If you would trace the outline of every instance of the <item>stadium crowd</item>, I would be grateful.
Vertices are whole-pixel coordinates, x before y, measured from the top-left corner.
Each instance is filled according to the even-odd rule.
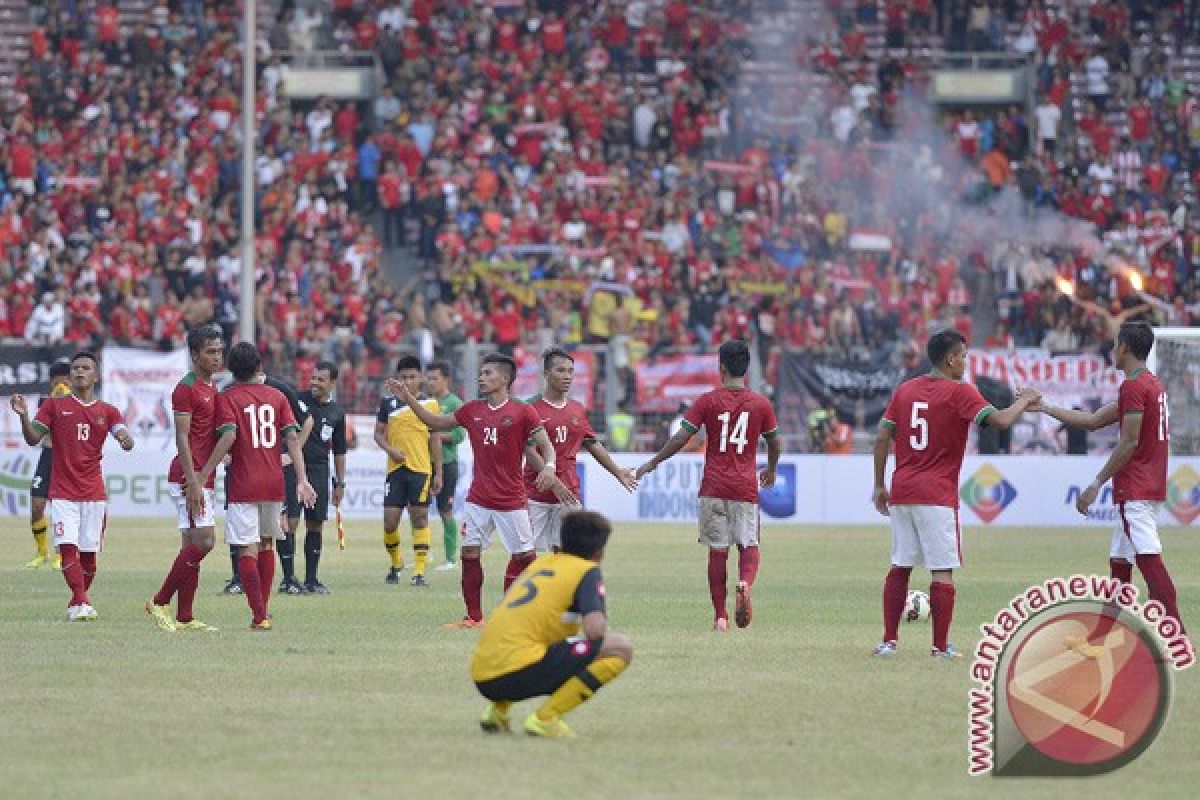
[[[1200,171],[1199,19],[1187,3],[900,0],[830,2],[771,0],[526,0],[334,0],[328,4],[289,3],[259,44],[256,214],[259,340],[274,369],[303,378],[320,357],[342,363],[346,396],[376,397],[382,365],[403,349],[429,360],[472,338],[509,352],[534,347],[540,333],[565,344],[610,344],[622,368],[673,349],[708,348],[727,337],[752,337],[770,378],[781,348],[863,359],[886,355],[949,325],[990,346],[1041,346],[1057,351],[1103,348],[1118,318],[1147,313],[1176,326],[1200,323],[1200,217],[1193,208]],[[159,0],[143,15],[102,2],[30,1],[30,53],[7,99],[0,155],[0,337],[179,347],[188,326],[214,320],[232,330],[237,313],[240,164],[238,8],[233,3]],[[1028,54],[1037,69],[1035,104],[932,112],[925,100],[932,66],[954,51]],[[387,79],[373,103],[290,103],[280,89],[285,51],[315,48],[374,51]],[[397,287],[388,264],[399,254],[417,258],[427,281]]]

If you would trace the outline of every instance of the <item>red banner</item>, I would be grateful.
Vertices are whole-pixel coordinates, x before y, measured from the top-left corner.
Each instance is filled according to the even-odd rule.
[[[575,374],[569,397],[579,402],[590,411],[593,405],[595,373],[595,357],[592,351],[583,350],[571,353],[575,363]],[[522,354],[518,359],[518,373],[511,395],[522,400],[541,394],[543,368],[541,357]]]
[[[684,354],[658,358],[654,363],[639,364],[636,371],[637,397],[637,410],[641,412],[676,412],[681,403],[691,404],[702,394],[719,386],[720,382],[716,354]]]

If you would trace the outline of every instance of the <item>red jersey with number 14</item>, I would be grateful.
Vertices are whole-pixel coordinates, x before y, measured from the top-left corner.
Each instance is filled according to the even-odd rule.
[[[235,503],[281,502],[284,498],[285,488],[280,444],[286,432],[299,428],[284,394],[275,388],[257,383],[235,383],[220,393],[216,421],[218,437],[232,428],[236,431],[236,440],[230,452],[231,462],[228,468],[228,502]]]
[[[892,477],[890,503],[898,505],[928,505],[959,508],[958,482],[971,424],[980,423],[994,410],[974,385],[926,374],[904,382],[895,391],[880,423],[894,428],[896,467]]]
[[[115,407],[100,401],[85,404],[73,395],[49,398],[42,402],[32,424],[37,431],[50,434],[52,461],[51,481],[48,493],[48,498],[75,501],[102,501],[106,499],[106,490],[101,468],[102,450],[108,434],[125,428],[123,416]]]
[[[578,499],[580,488],[577,467],[577,455],[584,444],[596,440],[596,435],[590,425],[586,410],[580,403],[568,398],[563,406],[555,406],[540,397],[528,404],[537,414],[554,448],[556,455],[556,475]],[[552,491],[540,492],[536,489],[536,473],[527,462],[524,471],[524,482],[530,501],[556,505],[560,501]]]
[[[778,427],[773,408],[765,397],[749,389],[732,389],[723,387],[706,393],[697,399],[684,416],[683,427],[694,434],[703,426],[706,430],[706,448],[700,496],[743,502],[757,503],[759,499],[759,485],[757,469],[757,450],[760,437],[770,437],[778,434]]]
[[[198,472],[207,462],[215,447],[215,427],[218,393],[213,383],[199,380],[194,373],[189,372],[177,385],[171,396],[172,411],[176,415],[187,415],[190,419],[188,438],[194,469]],[[168,481],[181,486],[184,482],[184,473],[178,454],[172,459],[168,473]],[[206,488],[213,488],[215,475],[211,475]]]
[[[1114,500],[1118,502],[1137,500],[1164,502],[1166,495],[1167,466],[1169,453],[1169,411],[1165,389],[1155,375],[1143,368],[1134,376],[1127,378],[1121,385],[1118,396],[1118,424],[1130,413],[1141,413],[1141,424],[1138,445],[1129,461],[1113,478]]]
[[[490,407],[486,401],[476,400],[465,404],[454,412],[455,419],[467,432],[472,446],[473,470],[467,501],[487,509],[498,511],[518,510],[526,506],[527,498],[522,475],[524,450],[534,433],[543,427],[540,419],[532,407],[510,399],[496,408]]]

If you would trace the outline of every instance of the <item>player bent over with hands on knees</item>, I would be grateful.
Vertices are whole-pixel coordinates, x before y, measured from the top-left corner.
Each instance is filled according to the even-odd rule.
[[[13,395],[11,406],[20,419],[24,438],[29,446],[38,446],[48,436],[52,445],[52,476],[48,494],[54,543],[62,557],[62,573],[72,593],[66,614],[69,621],[95,620],[98,616],[87,595],[97,572],[97,554],[102,548],[107,518],[105,485],[101,465],[104,441],[110,433],[125,451],[133,450],[134,442],[119,411],[111,405],[95,399],[93,393],[99,374],[97,357],[89,351],[79,351],[70,362],[71,395],[50,398],[41,404],[34,419],[30,420],[25,399],[19,395]]]
[[[1179,613],[1175,586],[1162,558],[1162,546],[1157,527],[1157,514],[1166,497],[1167,469],[1169,453],[1169,410],[1166,391],[1157,377],[1146,368],[1146,361],[1154,342],[1154,331],[1146,322],[1126,322],[1120,326],[1113,355],[1114,363],[1125,375],[1116,401],[1090,413],[1038,404],[1030,410],[1043,412],[1067,425],[1092,431],[1117,423],[1121,427],[1118,443],[1096,479],[1078,497],[1076,507],[1085,516],[1105,483],[1112,478],[1114,500],[1118,510],[1118,520],[1110,545],[1110,575],[1126,583],[1131,583],[1133,563],[1137,565],[1146,581],[1151,599],[1159,602],[1167,613],[1183,626]]]
[[[608,630],[605,591],[600,565],[611,530],[609,520],[595,512],[575,511],[565,514],[561,525],[562,552],[540,556],[508,591],[483,630],[471,662],[471,675],[480,693],[490,701],[481,719],[482,730],[491,733],[510,732],[509,710],[516,701],[548,695],[548,699],[524,720],[523,729],[532,736],[573,739],[575,735],[561,718],[622,673],[632,660],[633,648],[628,637]]]
[[[312,508],[317,495],[308,481],[300,446],[297,423],[283,392],[263,384],[260,355],[254,345],[243,342],[232,346],[228,356],[228,366],[235,382],[219,395],[216,423],[218,440],[214,450],[198,476],[199,485],[204,485],[227,453],[231,456],[228,472],[228,506],[225,530],[226,543],[238,548],[240,576],[244,593],[253,615],[251,629],[271,630],[268,606],[274,574],[274,540],[281,536],[280,519],[285,490],[279,439],[282,434],[297,474],[297,496],[303,506]]]
[[[715,615],[714,631],[728,630],[727,591],[727,559],[729,547],[736,543],[739,553],[739,579],[735,594],[735,621],[738,627],[747,627],[753,618],[750,592],[759,568],[759,489],[774,486],[781,449],[778,426],[772,406],[765,397],[745,387],[750,355],[746,342],[731,339],[719,346],[718,355],[722,387],[700,396],[686,413],[680,428],[651,460],[633,473],[637,481],[684,448],[702,426],[706,429],[705,457],[699,501],[699,542],[709,547],[708,578]],[[757,473],[757,449],[760,436],[767,442],[767,465]]]
[[[907,596],[909,577],[914,566],[927,566],[932,574],[929,590],[933,632],[932,657],[950,659],[962,656],[947,640],[956,596],[952,571],[961,566],[961,539],[958,515],[959,476],[972,423],[1007,430],[1041,398],[1035,390],[1023,389],[1014,403],[1003,411],[990,406],[973,384],[961,382],[966,368],[966,338],[956,330],[943,330],[931,336],[925,349],[933,371],[902,383],[893,394],[882,419],[874,447],[874,505],[880,513],[891,518],[892,536],[891,566],[883,587],[884,640],[874,650],[876,656],[893,656],[897,650],[899,624]],[[886,463],[894,441],[897,460],[890,492],[885,483]]]

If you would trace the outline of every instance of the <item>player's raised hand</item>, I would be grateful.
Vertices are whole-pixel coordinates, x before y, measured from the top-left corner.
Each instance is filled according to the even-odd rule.
[[[876,509],[882,516],[890,516],[890,496],[887,487],[878,487],[874,490],[873,497],[873,502]]]
[[[391,378],[386,381],[386,387],[392,395],[407,403],[415,402],[416,399],[409,389],[406,383],[396,378]]]
[[[776,481],[776,471],[765,467],[759,474],[759,484],[760,488],[770,488],[774,486]]]
[[[634,470],[622,469],[617,473],[616,477],[618,481],[627,491],[632,492],[636,490],[638,486],[638,481]]]
[[[313,509],[316,503],[316,492],[309,482],[306,480],[298,484],[297,491],[297,495],[298,499],[305,508]]]
[[[1024,387],[1018,394],[1018,400],[1025,402],[1027,411],[1041,411],[1042,396],[1041,392],[1031,387]]]
[[[12,396],[10,402],[12,409],[18,416],[23,417],[28,416],[28,408],[25,399],[22,395],[17,394]]]
[[[114,437],[125,451],[131,451],[134,447],[134,439],[126,428],[114,433]]]

